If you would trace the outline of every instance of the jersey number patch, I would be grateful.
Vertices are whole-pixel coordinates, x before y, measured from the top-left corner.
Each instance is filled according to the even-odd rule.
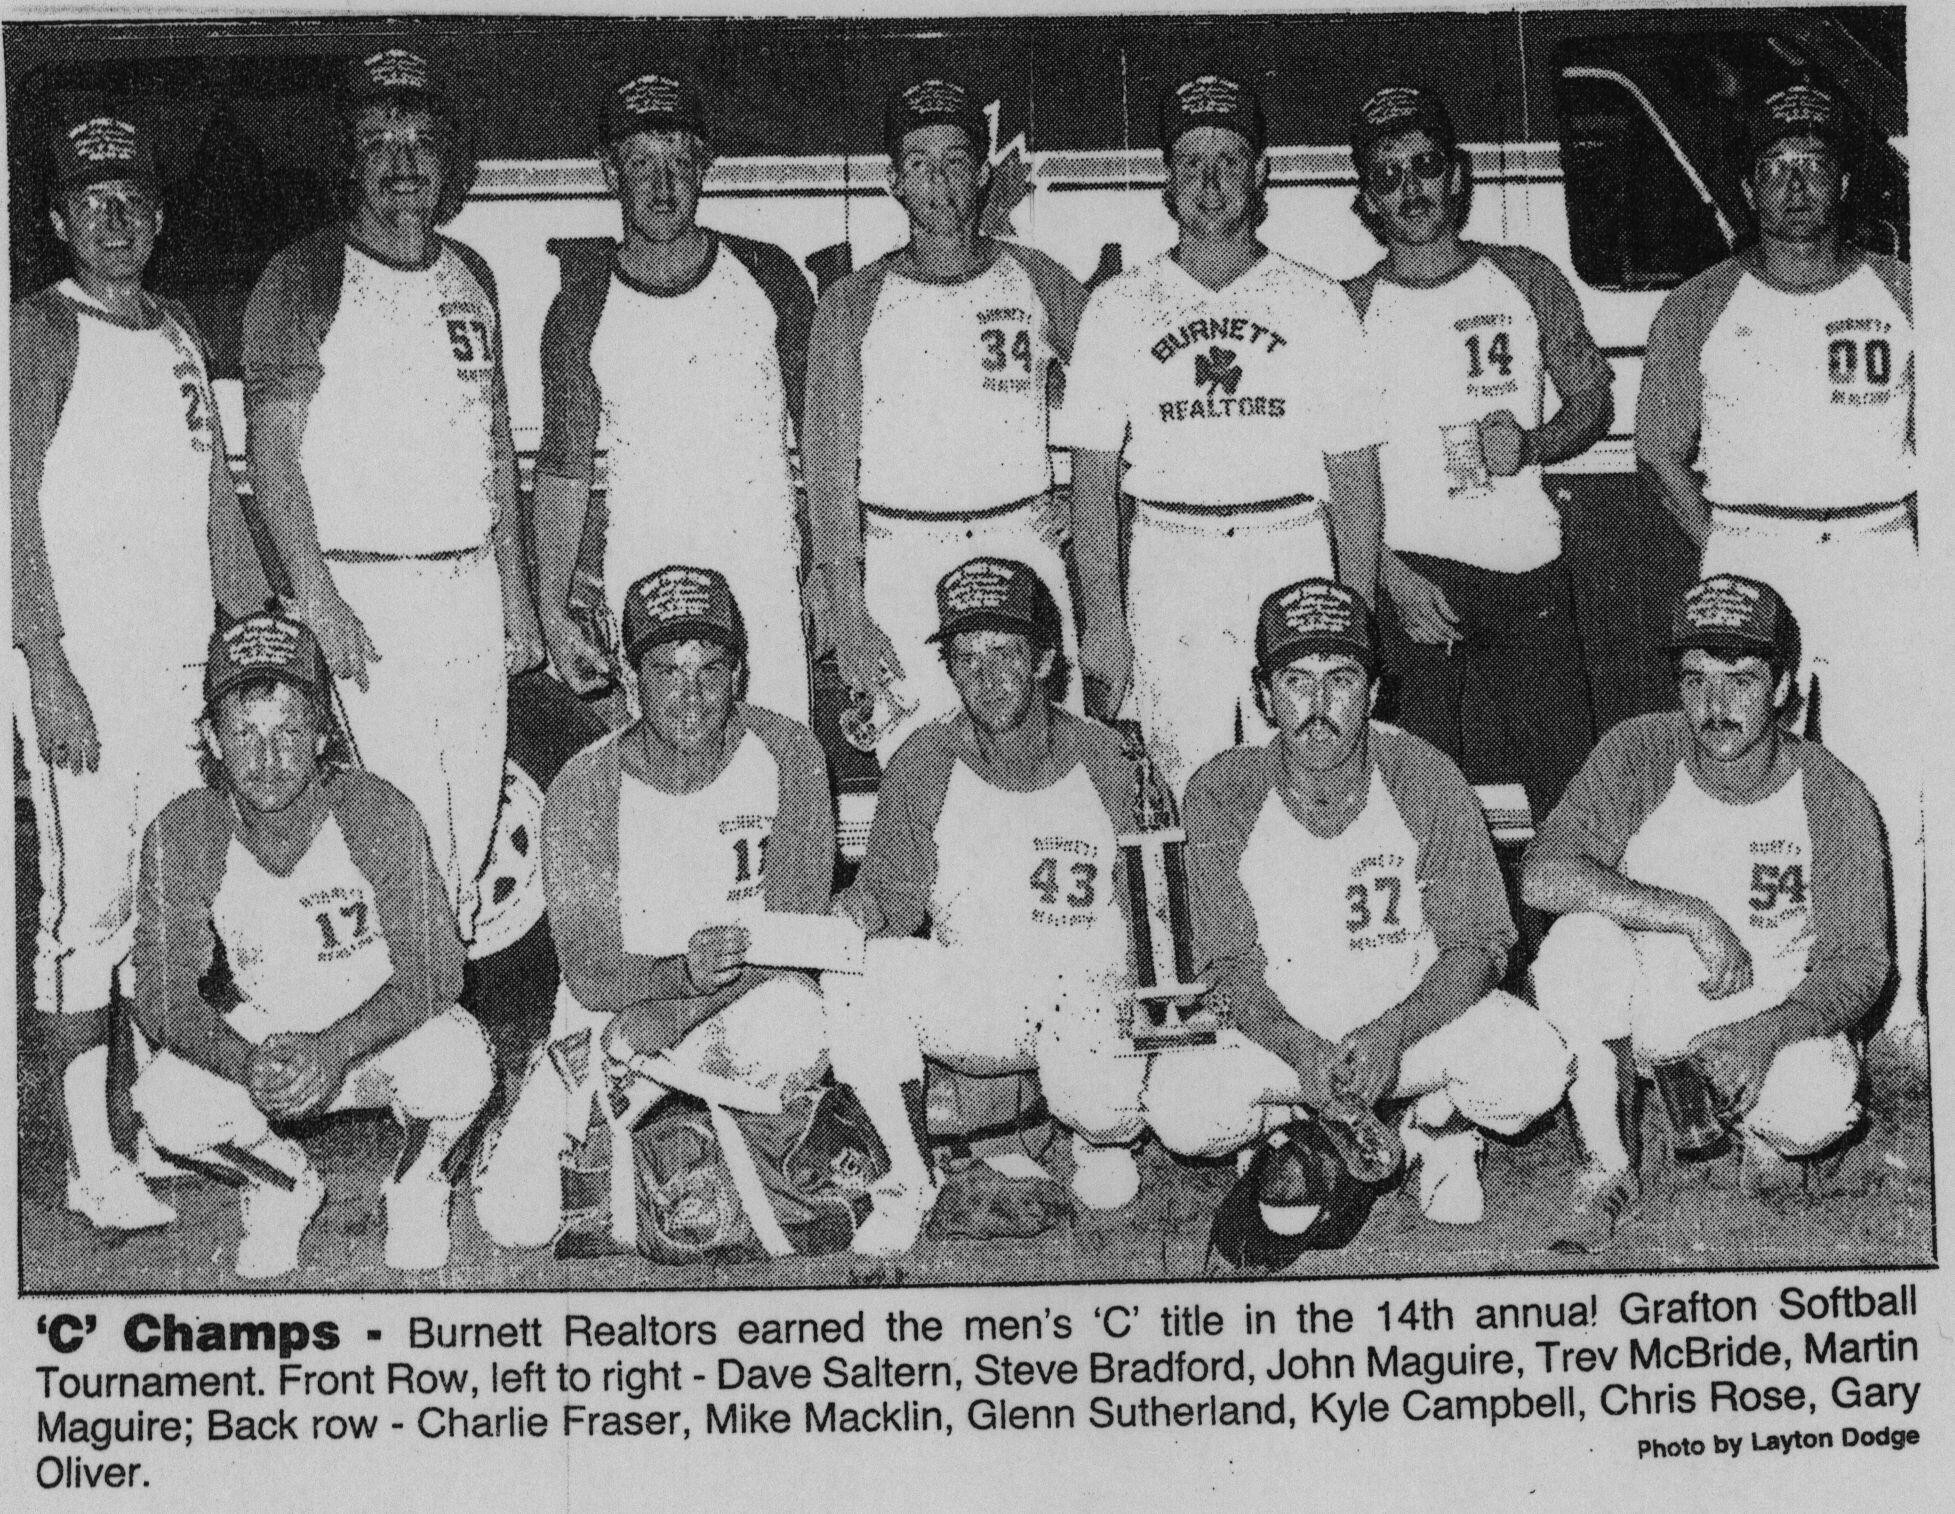
[[[1465,344],[1469,360],[1469,378],[1475,379],[1483,377],[1488,367],[1496,368],[1502,379],[1511,376],[1513,361],[1509,334],[1505,331],[1495,332],[1486,348],[1484,364],[1482,358],[1481,338],[1477,333],[1466,337]]]
[[[463,364],[486,363],[492,354],[488,329],[482,320],[471,318],[448,318],[446,325],[455,359]]]
[[[1892,380],[1892,356],[1890,342],[1881,338],[1873,338],[1861,343],[1849,338],[1839,338],[1828,343],[1828,369],[1830,382],[1836,385],[1852,384],[1863,376],[1867,383],[1876,387],[1886,387]]]
[[[1802,864],[1794,863],[1782,867],[1776,864],[1755,863],[1752,869],[1750,906],[1754,911],[1768,912],[1776,908],[1781,898],[1791,905],[1804,905],[1807,900],[1807,887]]]
[[[336,920],[342,924],[350,924],[346,945],[357,945],[367,936],[368,906],[365,901],[357,901],[333,911],[321,911],[314,916],[322,936],[322,951],[328,953],[337,952],[343,943],[336,927]]]
[[[1364,883],[1355,883],[1347,886],[1346,897],[1352,912],[1345,921],[1348,933],[1358,934],[1370,927],[1376,918],[1381,925],[1392,927],[1399,925],[1399,908],[1402,892],[1402,881],[1398,876],[1391,874],[1374,875],[1369,881],[1369,887]],[[1374,916],[1373,894],[1379,895],[1384,904],[1382,912]]]
[[[1018,328],[1015,333],[1009,333],[1003,328],[991,327],[981,330],[981,341],[984,347],[983,368],[988,372],[1001,372],[1014,361],[1028,374],[1032,371],[1033,357],[1031,337],[1028,329]]]
[[[1097,895],[1097,864],[1089,862],[1075,862],[1070,865],[1071,890],[1065,894],[1064,903],[1069,909],[1088,909],[1094,906]],[[1060,902],[1061,883],[1058,858],[1043,857],[1030,877],[1030,885],[1048,907]]]
[[[736,867],[736,883],[746,883],[764,874],[768,835],[762,835],[752,844],[745,836],[734,841]]]

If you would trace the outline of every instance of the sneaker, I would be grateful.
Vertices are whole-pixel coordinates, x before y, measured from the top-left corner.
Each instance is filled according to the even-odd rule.
[[[1419,1171],[1419,1205],[1424,1216],[1438,1223],[1464,1225],[1478,1223],[1484,1216],[1484,1195],[1479,1174],[1479,1163],[1484,1143],[1480,1130],[1456,1119],[1451,1123],[1459,1127],[1432,1131],[1408,1114],[1400,1129],[1408,1168],[1416,1161]]]
[[[1782,1196],[1801,1191],[1805,1182],[1806,1164],[1785,1156],[1761,1137],[1747,1129],[1744,1133],[1739,1169],[1739,1186],[1741,1193],[1752,1199]]]
[[[133,1231],[169,1225],[179,1217],[171,1206],[155,1196],[134,1166],[124,1162],[108,1167],[87,1181],[71,1174],[67,1182],[66,1207],[82,1215],[100,1230]]]
[[[1607,1249],[1640,1200],[1640,1183],[1633,1168],[1609,1168],[1592,1163],[1576,1176],[1569,1220],[1562,1236],[1551,1243],[1550,1250],[1567,1254],[1591,1254]]]
[[[242,1232],[237,1257],[237,1271],[240,1278],[263,1279],[277,1277],[297,1269],[301,1239],[310,1223],[324,1203],[327,1188],[321,1175],[308,1164],[297,1175],[293,1189],[255,1180],[248,1182],[241,1193]]]
[[[385,1260],[387,1266],[398,1271],[426,1271],[441,1268],[447,1261],[450,1242],[450,1211],[454,1186],[437,1176],[411,1175],[403,1180],[390,1179],[382,1185],[386,1227]]]
[[[856,1229],[850,1247],[856,1254],[874,1257],[902,1255],[913,1247],[937,1196],[936,1185],[909,1185],[886,1179],[871,1189],[872,1209],[867,1219]]]
[[[1096,1146],[1075,1134],[1071,1142],[1075,1169],[1071,1185],[1073,1194],[1090,1209],[1108,1211],[1120,1209],[1132,1201],[1139,1191],[1140,1180],[1132,1149],[1125,1145]]]

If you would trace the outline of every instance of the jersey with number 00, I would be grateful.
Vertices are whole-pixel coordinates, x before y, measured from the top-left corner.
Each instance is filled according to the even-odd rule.
[[[1280,743],[1234,749],[1209,762],[1190,779],[1186,811],[1198,957],[1210,961],[1219,991],[1232,995],[1272,992],[1288,1015],[1326,1039],[1337,1040],[1405,999],[1444,949],[1474,948],[1501,964],[1516,938],[1486,826],[1471,791],[1451,760],[1417,737],[1375,722],[1371,730],[1373,766],[1364,805],[1339,834],[1323,838],[1307,830],[1286,799]]]
[[[1208,506],[1244,505],[1299,495],[1327,499],[1326,458],[1383,441],[1379,388],[1356,314],[1337,282],[1273,252],[1268,253],[1220,292],[1207,289],[1165,253],[1100,286],[1089,301],[1068,379],[1066,404],[1054,415],[1055,444],[1125,455],[1124,490],[1141,500]]]
[[[1768,284],[1744,256],[1716,265],[1667,297],[1651,329],[1636,421],[1639,452],[1686,456],[1694,439],[1706,497],[1712,504],[1816,511],[1895,501],[1913,491],[1914,347],[1909,267],[1891,258],[1862,253],[1854,270],[1827,289],[1791,293]]]
[[[1363,317],[1365,334],[1383,380],[1386,441],[1380,456],[1387,547],[1454,560],[1492,571],[1521,573],[1551,562],[1561,551],[1560,515],[1546,494],[1538,465],[1503,478],[1485,473],[1475,423],[1505,409],[1529,432],[1542,425],[1548,381],[1562,399],[1610,381],[1609,367],[1588,334],[1576,296],[1550,262],[1525,248],[1475,247],[1473,261],[1441,284],[1414,287],[1390,279],[1384,263],[1347,286]]]

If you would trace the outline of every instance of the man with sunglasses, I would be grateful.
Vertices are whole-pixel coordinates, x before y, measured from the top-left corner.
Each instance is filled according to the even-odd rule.
[[[1541,469],[1581,454],[1607,431],[1613,412],[1612,371],[1588,332],[1578,299],[1560,270],[1533,250],[1464,240],[1471,185],[1450,114],[1436,95],[1395,84],[1373,93],[1353,117],[1351,147],[1362,183],[1353,209],[1387,251],[1376,267],[1347,284],[1384,378],[1386,441],[1379,458],[1386,514],[1380,572],[1396,614],[1384,618],[1386,657],[1400,681],[1397,723],[1447,752],[1475,782],[1520,781],[1535,815],[1546,815],[1594,742],[1590,697],[1561,549],[1561,522]],[[1548,415],[1549,381],[1560,407]]]
[[[1921,780],[1914,712],[1918,705],[1914,453],[1914,343],[1909,266],[1863,250],[1844,239],[1842,212],[1849,185],[1842,113],[1830,94],[1797,83],[1768,96],[1748,122],[1753,163],[1743,188],[1756,213],[1758,242],[1678,288],[1665,301],[1652,325],[1636,420],[1637,457],[1659,482],[1664,502],[1702,555],[1704,573],[1737,572],[1773,584],[1804,629],[1806,660],[1797,677],[1814,685],[1809,728],[1865,782],[1881,812],[1892,862],[1898,992],[1891,1021],[1918,1035],[1918,980],[1923,920]]]
[[[543,647],[524,567],[495,281],[481,256],[435,230],[458,211],[469,181],[450,103],[423,56],[391,47],[351,64],[346,94],[349,219],[310,235],[273,256],[246,306],[242,352],[252,491],[292,586],[295,613],[314,631],[343,690],[347,725],[361,763],[402,789],[421,815],[465,941],[473,936],[477,877],[490,850],[503,780],[508,675],[536,665]]]

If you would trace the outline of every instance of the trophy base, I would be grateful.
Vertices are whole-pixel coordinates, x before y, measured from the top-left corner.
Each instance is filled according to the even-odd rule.
[[[1157,1052],[1214,1044],[1224,1021],[1217,1011],[1202,1001],[1208,986],[1173,984],[1135,991],[1129,1040],[1136,1052]]]

